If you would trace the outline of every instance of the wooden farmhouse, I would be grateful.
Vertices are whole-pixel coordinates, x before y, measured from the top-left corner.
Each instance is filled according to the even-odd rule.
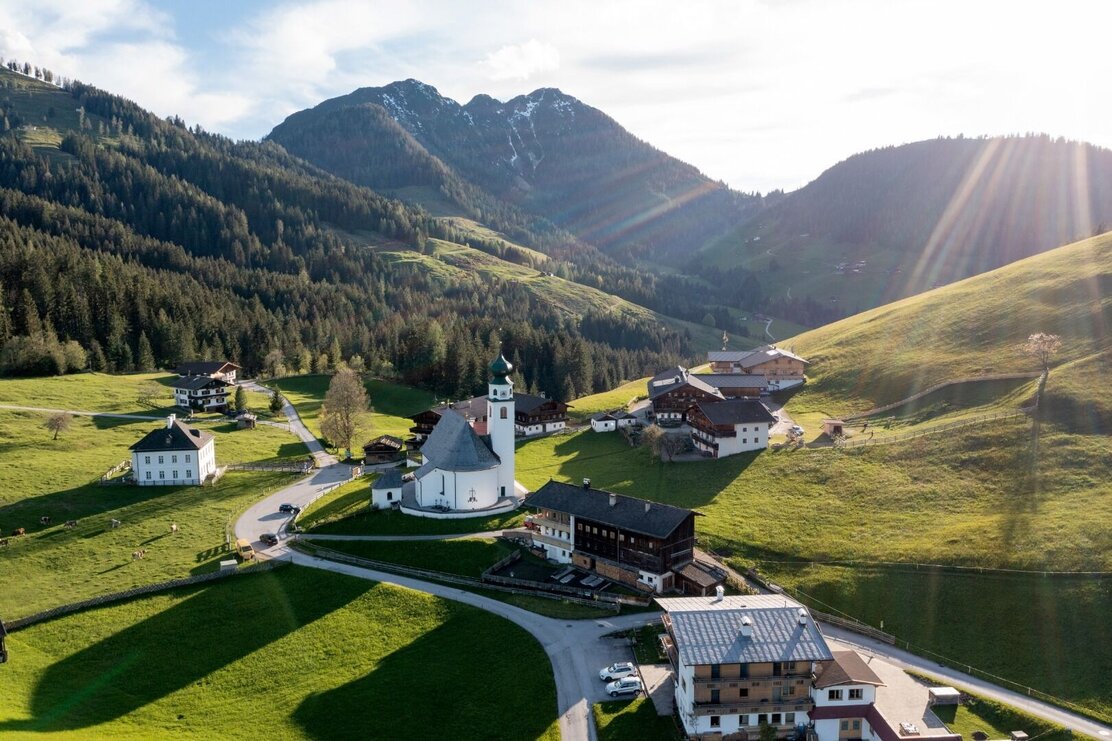
[[[805,371],[809,361],[789,351],[770,344],[754,350],[744,351],[712,351],[708,353],[708,359],[715,374],[753,374],[763,376],[767,379],[770,391],[784,390],[802,384],[805,379]]]
[[[174,371],[181,377],[197,376],[205,376],[222,380],[230,384],[236,383],[237,374],[242,368],[236,364],[228,361],[190,361],[181,363]]]
[[[615,581],[659,593],[685,589],[684,568],[694,562],[695,528],[695,511],[591,488],[587,481],[582,487],[550,480],[526,500],[526,504],[538,512],[533,521],[539,529],[533,536],[534,544],[542,548],[549,559],[562,563],[570,563]],[[707,588],[704,583],[691,585],[698,593]]]
[[[681,421],[685,419],[687,410],[699,403],[726,399],[721,391],[696,376],[689,373],[686,368],[678,366],[653,376],[648,383],[648,395],[655,417],[659,420],[670,420]]]
[[[400,438],[388,435],[382,435],[369,441],[363,445],[364,465],[375,465],[401,462],[405,460],[404,443]]]
[[[763,449],[768,446],[769,432],[776,419],[764,404],[758,399],[738,399],[726,401],[704,402],[698,404],[688,412],[687,417],[692,429],[692,440],[696,448],[711,457],[720,458],[739,453]]]

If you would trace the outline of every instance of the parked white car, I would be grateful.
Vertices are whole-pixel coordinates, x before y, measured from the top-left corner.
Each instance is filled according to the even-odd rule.
[[[636,666],[631,662],[617,662],[599,671],[599,679],[608,682],[625,677],[636,674]]]
[[[627,694],[638,695],[642,692],[643,686],[640,678],[636,676],[627,676],[609,683],[606,687],[608,694],[612,697],[616,697],[620,695]]]
[[[797,424],[792,426],[790,430],[791,434],[797,437],[800,437],[804,435],[804,428]]]

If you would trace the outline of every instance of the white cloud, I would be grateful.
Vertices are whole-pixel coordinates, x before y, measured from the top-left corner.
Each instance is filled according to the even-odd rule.
[[[550,43],[538,41],[534,38],[520,44],[502,46],[497,50],[486,55],[479,65],[492,80],[526,80],[539,73],[555,71],[560,67],[560,58],[557,48]]]
[[[171,17],[142,0],[0,1],[0,55],[17,56],[126,95],[164,115],[174,113],[237,137],[262,137],[287,114],[359,88],[415,76],[462,102],[481,92],[505,99],[541,86],[556,86],[609,114],[641,138],[744,190],[800,186],[840,159],[860,150],[940,135],[1040,131],[1112,145],[1112,102],[1097,93],[1112,73],[1102,34],[1112,10],[1101,3],[1063,0],[1051,11],[1033,0],[992,0],[971,4],[953,0],[864,0],[775,2],[719,0],[562,0],[558,4],[497,0],[476,4],[434,0],[295,0],[229,15],[213,12],[210,24],[187,43],[176,36]]]

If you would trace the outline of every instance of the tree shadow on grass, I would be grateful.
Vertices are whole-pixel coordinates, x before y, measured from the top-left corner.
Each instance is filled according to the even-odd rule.
[[[0,722],[0,733],[79,730],[116,720],[185,687],[345,605],[373,587],[373,582],[337,578],[329,588],[320,589],[314,573],[307,578],[288,566],[281,572],[242,576],[193,590],[186,599],[163,611],[130,626],[51,665],[38,680],[31,699],[31,718]],[[92,613],[114,609],[108,606],[73,619],[79,626],[82,619],[97,619]]]
[[[292,715],[309,738],[326,741],[354,738],[403,738],[417,736],[434,738],[532,739],[542,737],[557,717],[554,686],[550,668],[538,644],[528,658],[516,655],[517,643],[503,644],[504,631],[490,630],[492,617],[474,610],[453,610],[447,622],[383,658],[369,674],[336,688],[306,697]],[[515,680],[503,686],[498,676],[513,671]]]

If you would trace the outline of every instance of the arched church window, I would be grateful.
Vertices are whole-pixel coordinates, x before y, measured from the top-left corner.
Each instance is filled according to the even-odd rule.
[[[500,418],[503,419],[507,419],[507,408],[503,407],[500,411]]]

